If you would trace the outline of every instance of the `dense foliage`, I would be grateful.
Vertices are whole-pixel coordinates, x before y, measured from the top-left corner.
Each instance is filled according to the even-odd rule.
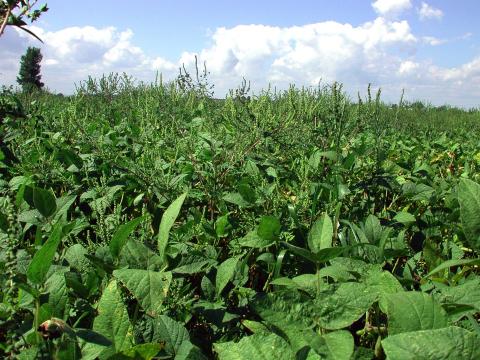
[[[76,359],[204,359],[480,359],[480,278],[478,274],[480,239],[479,112],[427,106],[420,103],[386,105],[369,92],[354,102],[347,99],[338,84],[313,90],[291,88],[281,93],[266,92],[247,98],[245,85],[223,100],[212,100],[205,86],[183,76],[182,83],[135,85],[127,76],[114,75],[82,83],[74,96],[65,97],[48,94],[14,94],[5,90],[0,99],[1,134],[0,173],[0,357]]]
[[[19,74],[17,78],[17,82],[22,86],[23,91],[29,92],[35,90],[39,90],[43,88],[44,84],[41,80],[41,62],[43,57],[39,48],[33,47],[28,47],[26,53],[21,57],[20,64]]]

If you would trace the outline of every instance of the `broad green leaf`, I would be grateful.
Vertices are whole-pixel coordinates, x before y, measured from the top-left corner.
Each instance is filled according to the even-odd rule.
[[[445,287],[440,288],[441,296],[440,301],[445,304],[453,304],[466,305],[474,307],[476,311],[480,311],[480,278],[477,277],[471,280],[468,280],[463,284],[455,286]]]
[[[387,271],[383,271],[380,266],[369,269],[366,273],[362,278],[362,281],[367,287],[369,291],[376,294],[379,300],[382,305],[385,295],[404,291],[403,287],[397,279],[391,273]]]
[[[187,340],[182,342],[180,346],[177,350],[175,357],[175,360],[205,360],[207,359],[202,353],[200,349],[194,345],[189,341],[188,342]]]
[[[431,271],[424,277],[427,278],[443,270],[453,267],[465,265],[480,265],[480,258],[474,258],[474,259],[452,260],[447,260]]]
[[[302,331],[311,328],[314,324],[314,317],[312,317],[313,309],[313,302],[303,294],[289,289],[285,291],[277,291],[267,294],[258,295],[252,305],[256,313],[265,321],[275,326],[283,331]]]
[[[184,341],[190,341],[189,333],[182,324],[174,320],[169,317],[164,315],[161,315],[154,319],[153,318],[154,326],[152,338],[151,342],[156,342],[165,343],[165,350],[170,354],[175,355],[178,351]]]
[[[80,244],[74,244],[67,249],[64,258],[68,263],[70,267],[82,272],[86,270],[91,267],[90,263],[86,257],[84,256],[88,254],[86,249]]]
[[[247,329],[253,333],[264,333],[266,334],[272,332],[264,324],[258,321],[255,321],[246,319],[241,321],[242,325],[247,328]]]
[[[73,165],[77,167],[79,169],[81,169],[83,165],[83,161],[81,157],[71,150],[67,149],[61,149],[57,152],[56,156],[59,161],[68,166]]]
[[[335,360],[350,359],[354,350],[354,341],[352,335],[347,331],[341,330],[328,333],[323,336],[311,329],[306,329],[300,330],[294,326],[289,328],[287,319],[284,326],[281,330],[284,336],[290,345],[292,350],[296,353],[297,358],[313,360],[320,359]],[[259,330],[265,334],[271,333],[266,327],[265,330]]]
[[[63,218],[64,221],[67,221],[67,214],[70,207],[75,201],[77,197],[76,195],[66,195],[56,199],[56,205],[57,209],[54,218],[57,221]]]
[[[480,250],[480,185],[468,179],[462,179],[459,184],[458,189],[458,199],[460,206],[460,216],[466,238],[471,247],[476,250]]]
[[[308,243],[310,250],[314,253],[318,253],[320,250],[332,247],[333,233],[333,225],[331,220],[329,216],[325,213],[318,219],[314,223],[308,234]]]
[[[215,294],[215,286],[211,279],[206,275],[205,274],[202,278],[200,287],[201,285],[202,292],[205,298],[211,300],[214,298]]]
[[[117,285],[116,281],[112,280],[105,289],[99,301],[97,309],[98,314],[94,320],[92,330],[106,337],[112,344],[109,348],[99,344],[91,343],[87,343],[82,351],[83,359],[94,359],[98,357],[101,360],[106,359],[114,354],[128,349],[133,346],[133,329],[130,323],[128,313]]]
[[[354,341],[353,337],[350,332],[346,331],[337,331],[322,335],[326,342],[325,351],[325,356],[329,359],[339,359],[337,360],[346,359],[350,359],[353,353],[354,349]],[[318,348],[317,352],[320,352]]]
[[[345,252],[349,248],[345,247],[336,247],[321,249],[315,254],[307,250],[290,244],[286,242],[281,242],[285,247],[293,253],[317,264],[324,263],[338,257]]]
[[[333,161],[337,161],[338,157],[339,159],[339,155],[336,151],[330,150],[331,151],[318,152],[318,156],[327,158],[328,159]]]
[[[238,240],[238,242],[240,246],[253,248],[265,248],[270,246],[276,242],[272,240],[267,240],[263,238],[258,235],[257,231],[253,230],[253,231],[248,232],[244,237]]]
[[[338,286],[332,286],[320,292],[317,296],[314,303],[314,312],[317,316],[321,327],[331,330],[338,330],[349,326],[362,317],[376,300],[378,295],[374,292],[371,292],[367,286],[360,283],[348,282],[343,283]]]
[[[321,284],[316,298],[311,300],[300,293],[290,290],[279,292],[258,298],[254,304],[254,308],[261,318],[286,332],[295,330],[302,331],[316,325],[329,330],[338,330],[349,326],[362,317],[376,300],[377,294],[371,293],[366,285],[359,283],[350,282],[337,285]]]
[[[237,343],[233,342],[217,343],[214,344],[214,349],[218,356],[219,360],[241,360],[264,359],[287,360],[295,359],[295,355],[286,341],[274,334],[265,335],[260,333],[258,333],[251,336],[244,337]]]
[[[315,259],[316,263],[321,264],[329,261],[342,255],[347,249],[348,251],[348,247],[342,247],[338,246],[338,247],[325,248],[318,251],[315,255]]]
[[[51,265],[56,252],[57,248],[60,243],[63,236],[62,229],[62,224],[58,222],[54,226],[51,233],[49,237],[45,243],[35,254],[29,266],[27,271],[27,275],[28,279],[34,283],[39,284],[43,282]]]
[[[341,330],[328,333],[322,336],[317,336],[311,339],[307,339],[308,343],[317,354],[321,356],[321,359],[330,360],[350,360],[354,351],[354,340],[350,332]]]
[[[431,239],[426,239],[423,243],[423,261],[425,262],[426,268],[430,270],[436,268],[444,262],[444,258],[440,249],[440,244],[438,244],[438,241]]]
[[[122,248],[120,253],[119,266],[123,267],[128,266],[129,268],[138,269],[154,270],[162,268],[162,261],[159,255],[158,255],[148,247],[142,243],[136,240],[130,239],[126,243]]]
[[[90,291],[88,287],[83,284],[83,282],[82,278],[80,274],[75,272],[68,272],[64,274],[65,281],[65,285],[70,289],[77,295],[81,297],[86,299],[90,295]]]
[[[101,272],[106,272],[104,273],[111,274],[115,269],[115,268],[111,263],[108,258],[96,256],[94,255],[86,254],[85,256],[90,262],[93,265],[97,268],[97,272],[99,270],[101,275],[99,276],[103,276]],[[103,254],[98,254],[101,255],[105,255]]]
[[[64,318],[65,313],[68,301],[68,293],[66,285],[65,275],[61,273],[55,273],[49,277],[45,283],[46,290],[48,293],[48,303],[52,311],[52,317],[60,318],[60,319]]]
[[[31,207],[35,207],[34,201],[33,198],[34,186],[31,186],[26,184],[22,184],[21,191],[23,188],[23,198]]]
[[[319,271],[319,276],[322,277],[329,277],[333,279],[337,282],[346,282],[350,280],[354,280],[356,278],[349,271],[349,269],[341,265],[337,264],[332,264],[332,265],[324,267],[322,267]]]
[[[88,343],[91,343],[103,346],[111,346],[112,342],[101,334],[99,334],[99,333],[89,329],[75,328],[75,335],[79,338],[83,340]]]
[[[133,201],[133,205],[136,206],[138,206],[144,199],[145,194],[143,193],[141,193],[135,197]]]
[[[341,183],[337,183],[336,189],[337,193],[337,196],[338,200],[343,200],[347,195],[351,193],[351,192],[347,185]]]
[[[169,234],[172,227],[175,221],[179,214],[180,210],[187,195],[187,193],[185,193],[180,196],[167,208],[162,217],[159,230],[158,239],[158,248],[160,257],[164,260],[166,259],[166,249],[168,244]]]
[[[116,354],[109,358],[109,360],[125,360],[129,359],[136,360],[151,360],[155,358],[159,352],[163,347],[163,345],[159,343],[149,343],[137,345],[129,349],[123,351],[119,354]]]
[[[347,222],[352,232],[356,238],[358,243],[369,243],[369,241],[364,231],[360,227],[355,224],[348,222]]]
[[[419,330],[426,330],[443,328],[448,325],[448,318],[445,311],[430,295],[416,291],[411,291],[407,292],[402,292],[385,295],[386,305],[386,309],[381,309],[386,312],[388,319],[388,331],[390,335]]]
[[[47,190],[36,187],[33,190],[33,201],[36,209],[45,217],[49,217],[53,215],[57,209],[55,196],[51,190]]]
[[[300,247],[295,246],[286,242],[281,242],[282,246],[283,245],[290,251],[296,255],[300,256],[312,262],[316,263],[317,260],[314,253],[310,252],[310,251]]]
[[[35,360],[41,357],[43,353],[41,349],[39,347],[35,346],[30,348],[25,348],[17,355],[17,359],[20,360]]]
[[[297,289],[301,287],[292,279],[286,277],[282,277],[280,278],[275,279],[269,284],[273,285],[291,287],[289,288]]]
[[[216,280],[215,284],[216,288],[216,296],[220,296],[221,292],[232,278],[235,272],[236,267],[240,257],[234,257],[226,260],[219,265],[217,269]]]
[[[55,358],[59,360],[65,360],[76,359],[80,357],[81,355],[81,351],[76,341],[68,341],[69,339],[67,341],[63,341],[58,344],[57,349],[55,354]]]
[[[180,266],[179,266],[174,269],[172,269],[172,272],[178,274],[194,274],[206,271],[208,269],[212,266],[215,265],[215,261],[211,259],[200,259],[187,264]]]
[[[399,213],[398,211],[393,220],[404,225],[409,225],[416,222],[416,218],[411,214],[408,212],[404,211],[400,211]]]
[[[224,237],[228,235],[228,231],[231,227],[231,226],[229,222],[228,217],[229,214],[225,214],[217,219],[215,223],[215,231],[217,236],[220,237]]]
[[[10,190],[16,191],[17,190],[23,185],[28,185],[32,183],[32,179],[30,177],[24,176],[15,176],[13,177],[12,177],[8,184],[9,184]]]
[[[291,279],[286,277],[274,279],[271,283],[272,285],[285,286],[295,289],[300,289],[307,292],[314,293],[318,286],[318,285],[323,283],[322,279],[318,279],[318,275],[312,274],[302,274]]]
[[[43,303],[39,308],[37,314],[38,319],[38,323],[40,324],[44,322],[53,318],[53,310],[50,304],[48,303]]]
[[[135,229],[145,218],[144,216],[133,219],[125,224],[122,224],[114,234],[109,244],[110,251],[113,257],[116,258],[118,257],[129,236]]]
[[[254,203],[256,200],[256,195],[254,190],[249,184],[245,183],[242,183],[238,185],[237,189],[242,198],[249,203]]]
[[[473,360],[480,359],[480,338],[477,334],[458,327],[447,327],[441,329],[427,330],[402,333],[388,337],[382,341],[382,345],[388,360],[416,360],[420,359],[425,360]]]
[[[372,215],[369,215],[366,221],[365,220],[364,232],[370,244],[378,244],[382,234],[382,227],[379,220],[376,216]]]
[[[131,269],[121,269],[113,271],[113,276],[123,283],[132,294],[133,294],[147,314],[153,317],[157,316],[161,312],[163,303],[167,296],[172,278],[172,274],[169,272],[158,272],[149,270]]]
[[[213,302],[200,300],[194,304],[194,310],[197,315],[206,319],[213,325],[219,327],[224,327],[228,323],[234,320],[239,319],[239,315],[228,312],[226,307],[222,303],[218,302]]]
[[[236,192],[234,193],[230,193],[226,194],[223,198],[224,201],[231,203],[240,207],[246,207],[250,205],[250,203],[245,200],[240,193]]]
[[[281,227],[280,221],[276,217],[272,216],[263,216],[260,221],[258,226],[257,233],[261,238],[268,241],[272,241],[277,240],[280,233]]]
[[[377,269],[381,269],[381,266],[376,264],[368,264],[364,261],[357,259],[346,257],[337,257],[330,262],[331,264],[337,266],[350,272],[362,276],[367,276],[371,270],[375,268]]]
[[[357,346],[353,355],[351,359],[354,360],[370,360],[375,359],[375,350],[370,348],[368,348],[361,346]]]
[[[28,210],[23,212],[18,215],[17,220],[20,222],[24,222],[28,224],[38,225],[42,225],[44,223],[44,219],[38,210],[34,209],[32,210]]]
[[[278,175],[276,169],[272,167],[268,167],[266,170],[266,174],[269,176],[273,177],[274,178],[278,178]]]

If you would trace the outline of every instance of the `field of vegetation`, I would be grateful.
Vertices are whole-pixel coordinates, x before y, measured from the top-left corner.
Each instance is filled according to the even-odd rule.
[[[267,90],[255,96],[247,96],[245,83],[223,100],[212,99],[208,85],[185,74],[173,83],[134,84],[127,76],[112,75],[82,82],[73,96],[3,91],[0,97],[0,357],[26,359],[334,359],[480,359],[480,255],[480,112],[413,103],[383,104],[380,94],[367,90],[356,99],[348,99],[338,84],[312,89]]]

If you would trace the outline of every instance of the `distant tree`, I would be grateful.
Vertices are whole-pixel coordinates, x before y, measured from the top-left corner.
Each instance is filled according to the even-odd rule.
[[[26,18],[32,22],[36,21],[42,13],[48,11],[47,5],[45,4],[37,8],[36,7],[37,0],[0,0],[0,38],[7,26],[14,26],[25,31],[39,40],[42,41],[37,35],[24,26],[27,25],[25,20]]]
[[[40,89],[45,85],[41,80],[40,67],[40,63],[43,57],[41,53],[39,48],[33,47],[28,47],[26,53],[21,57],[21,61],[19,74],[17,78],[17,82],[21,85],[24,91],[30,91],[34,89]]]

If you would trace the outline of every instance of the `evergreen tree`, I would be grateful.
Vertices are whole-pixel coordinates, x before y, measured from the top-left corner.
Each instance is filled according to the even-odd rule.
[[[30,91],[34,89],[40,89],[45,85],[41,80],[40,67],[40,63],[43,57],[41,53],[39,48],[33,47],[28,47],[27,51],[21,58],[21,62],[19,74],[17,78],[17,82],[21,85],[24,91]]]

